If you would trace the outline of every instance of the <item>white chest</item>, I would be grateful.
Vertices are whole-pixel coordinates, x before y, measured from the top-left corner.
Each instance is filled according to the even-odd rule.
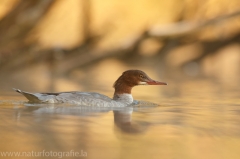
[[[123,93],[125,94],[120,94],[114,95],[114,98],[112,98],[116,101],[121,102],[127,104],[131,104],[133,102],[133,98],[131,94],[129,94]]]

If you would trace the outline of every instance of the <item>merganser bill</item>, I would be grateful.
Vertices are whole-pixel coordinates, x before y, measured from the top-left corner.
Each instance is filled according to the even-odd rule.
[[[132,96],[131,91],[134,86],[141,85],[167,85],[167,83],[163,82],[156,81],[150,78],[147,74],[140,70],[128,70],[124,72],[123,72],[121,76],[117,79],[113,86],[115,89],[113,99],[101,94],[93,92],[83,92],[73,91],[69,92],[49,93],[31,93],[19,90],[20,89],[13,89],[17,92],[20,93],[26,97],[31,103],[64,103],[75,104],[85,106],[111,107],[123,107],[128,106],[134,103],[133,97]]]

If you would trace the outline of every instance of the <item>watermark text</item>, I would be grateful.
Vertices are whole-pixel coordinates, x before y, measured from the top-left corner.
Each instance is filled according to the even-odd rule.
[[[15,151],[0,151],[0,158],[3,157],[55,157],[59,158],[68,157],[87,157],[87,152],[83,150],[77,151],[72,150],[68,151],[54,151],[50,150],[50,151],[43,150],[41,151],[23,151],[19,152]]]

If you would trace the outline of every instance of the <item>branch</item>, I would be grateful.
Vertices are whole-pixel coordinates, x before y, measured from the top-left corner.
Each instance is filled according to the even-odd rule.
[[[185,35],[188,35],[198,31],[208,26],[223,22],[224,21],[229,19],[232,18],[240,16],[240,11],[236,11],[236,12],[211,19],[207,21],[198,23],[196,22],[190,22],[184,21],[177,23],[167,25],[163,26],[155,26],[149,29],[148,34],[151,37],[163,38],[170,37]]]
[[[54,0],[21,0],[17,6],[8,14],[0,21],[0,48],[6,45],[9,45],[9,43],[17,42],[21,42],[26,35],[35,27],[37,23],[49,9],[52,4],[53,4]]]
[[[220,40],[210,41],[201,41],[199,42],[203,48],[202,54],[194,59],[191,59],[191,61],[187,61],[182,64],[181,67],[182,67],[189,63],[190,62],[199,62],[204,59],[204,58],[210,54],[214,54],[218,53],[219,50],[233,43],[239,43],[240,41],[240,32],[234,36],[229,38],[229,39]]]

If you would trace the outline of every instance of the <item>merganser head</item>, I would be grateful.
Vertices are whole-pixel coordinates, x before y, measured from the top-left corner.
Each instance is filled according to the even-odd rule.
[[[124,72],[123,73],[116,81],[113,86],[115,89],[115,93],[131,93],[132,86],[133,87],[139,85],[167,85],[167,83],[163,82],[156,81],[152,79],[144,72],[140,70],[128,70]]]

